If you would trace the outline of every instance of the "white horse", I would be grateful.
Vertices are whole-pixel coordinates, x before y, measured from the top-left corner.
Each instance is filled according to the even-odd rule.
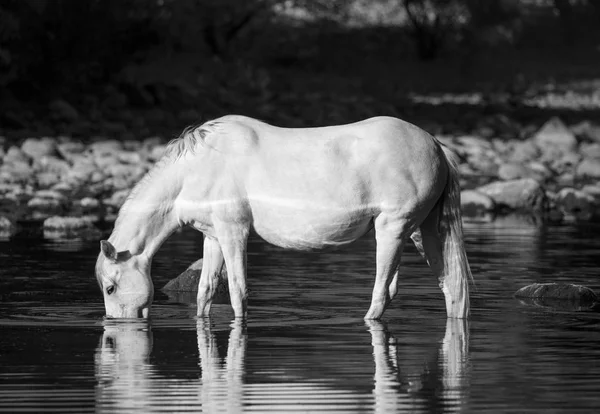
[[[374,226],[376,238],[376,274],[371,304],[364,319],[379,319],[398,290],[398,269],[404,242],[411,237],[439,280],[445,298],[448,317],[465,318],[469,316],[468,284],[471,274],[463,244],[459,185],[456,167],[437,140],[416,126],[392,117],[378,117],[347,125],[297,129],[280,128],[244,116],[226,116],[189,129],[168,146],[164,156],[133,190],[122,208],[108,241],[101,241],[101,251],[96,266],[96,275],[103,293],[107,317],[119,318],[147,317],[154,293],[150,273],[152,258],[163,242],[179,227],[188,225],[204,233],[203,265],[197,299],[199,317],[208,316],[221,269],[226,265],[231,303],[236,319],[247,316],[246,261],[247,238],[251,229],[268,242],[281,247],[306,250],[347,244],[362,236]]]

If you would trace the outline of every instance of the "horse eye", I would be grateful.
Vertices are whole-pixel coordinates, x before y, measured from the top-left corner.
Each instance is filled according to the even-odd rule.
[[[106,289],[107,294],[110,295],[114,292],[115,288],[114,285],[110,285],[112,286],[108,286]]]

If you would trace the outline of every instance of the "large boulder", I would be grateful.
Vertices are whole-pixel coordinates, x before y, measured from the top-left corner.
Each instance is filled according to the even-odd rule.
[[[187,303],[195,303],[203,263],[203,259],[199,259],[188,267],[185,271],[175,278],[166,283],[161,290],[167,294],[171,300]],[[227,273],[224,266],[220,275],[219,283],[212,303],[229,303],[229,294],[227,284]]]
[[[524,303],[539,306],[557,308],[568,310],[581,310],[590,308],[598,305],[599,299],[595,292],[587,287],[579,285],[562,283],[534,283],[534,284],[526,286],[518,290],[514,296],[519,299]]]
[[[487,195],[492,198],[498,207],[537,213],[546,210],[548,202],[544,189],[536,180],[529,178],[505,181],[497,181],[483,186],[476,189],[476,191]]]

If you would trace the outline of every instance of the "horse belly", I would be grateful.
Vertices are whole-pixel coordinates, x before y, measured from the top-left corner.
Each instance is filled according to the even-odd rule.
[[[286,214],[270,215],[268,221],[254,220],[254,229],[259,236],[271,244],[285,248],[303,250],[318,249],[330,246],[338,246],[351,243],[366,233],[371,228],[372,217],[364,215],[358,216],[354,215],[322,216],[317,215],[312,216],[293,214]]]

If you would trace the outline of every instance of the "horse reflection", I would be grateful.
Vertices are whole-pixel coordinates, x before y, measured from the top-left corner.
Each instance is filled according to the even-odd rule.
[[[254,379],[251,384],[246,384],[247,373],[248,339],[245,323],[238,318],[225,330],[211,326],[210,320],[197,320],[198,372],[189,379],[162,375],[158,368],[149,362],[152,350],[153,334],[148,323],[106,323],[96,355],[97,399],[97,412],[132,411],[137,410],[142,412],[191,410],[200,412],[221,413],[225,412],[238,413],[248,409],[273,411],[274,409],[304,411],[309,406],[318,411],[320,395],[338,395],[340,407],[364,407],[365,400],[373,402],[373,412],[380,413],[404,411],[411,412],[457,412],[466,399],[468,350],[468,326],[464,320],[448,319],[444,336],[439,346],[432,344],[432,352],[423,352],[423,344],[396,341],[383,323],[367,320],[368,331],[371,335],[372,353],[375,371],[372,394],[365,394],[355,389],[349,389],[342,375],[335,374],[336,379],[333,383],[315,380],[314,373],[302,372],[321,363],[328,350],[322,349],[312,362],[310,353],[304,356],[302,369],[290,371],[281,361],[290,360],[290,355],[275,356],[271,363],[277,366],[250,373]],[[354,363],[361,364],[363,359],[360,354]],[[337,401],[329,400],[333,408]]]
[[[448,318],[446,324],[445,335],[436,354],[427,360],[418,363],[420,369],[415,369],[414,360],[408,361],[402,358],[403,348],[388,331],[385,325],[377,321],[366,321],[372,340],[375,369],[373,394],[374,398],[374,412],[383,413],[404,411],[415,412],[452,412],[459,411],[465,399],[465,391],[467,387],[468,337],[468,321]]]
[[[116,322],[106,321],[104,325],[104,329],[95,358],[97,384],[96,393],[97,412],[113,412],[119,410],[142,410],[148,412],[152,391],[150,375],[152,368],[149,359],[152,349],[153,338],[151,329],[147,322]]]
[[[201,370],[200,397],[203,410],[210,413],[219,412],[226,412],[237,413],[242,412],[243,404],[243,382],[247,344],[247,337],[245,323],[237,317],[231,324],[226,357],[222,359],[219,354],[217,346],[217,339],[210,326],[210,321],[199,319],[197,323],[197,333],[199,357],[199,363]]]

